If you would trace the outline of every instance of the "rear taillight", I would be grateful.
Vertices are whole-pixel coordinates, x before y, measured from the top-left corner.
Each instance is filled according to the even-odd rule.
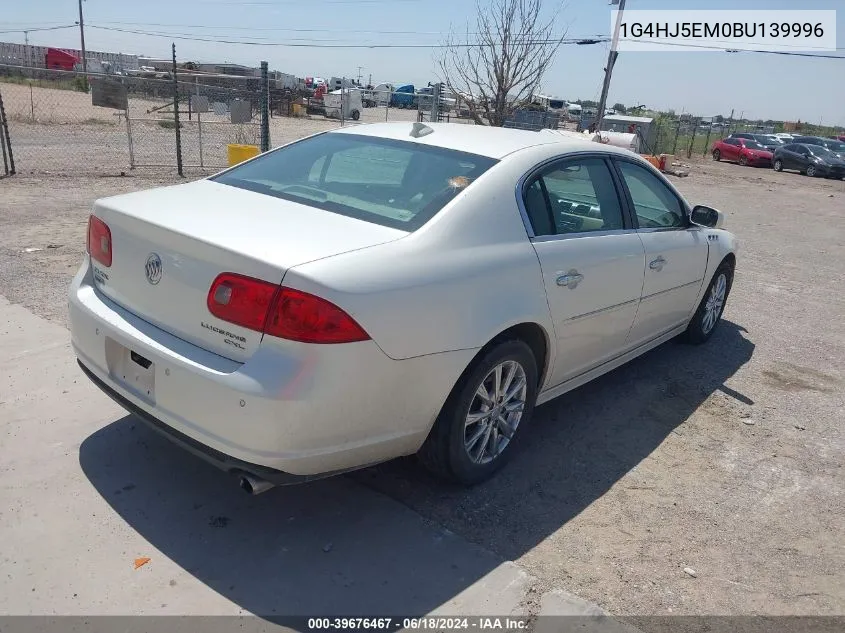
[[[92,215],[89,218],[88,229],[87,248],[90,256],[105,267],[110,267],[112,262],[112,250],[111,233],[108,225],[96,216]]]
[[[278,290],[278,286],[261,280],[231,273],[225,273],[218,276],[211,286],[207,300],[207,305],[211,313],[218,318],[257,331],[263,331],[268,311]]]
[[[264,333],[274,336],[307,343],[342,343],[369,340],[369,336],[346,312],[328,301],[311,294],[283,287],[280,292],[268,317]]]
[[[326,344],[343,343],[368,340],[369,336],[347,313],[330,302],[311,294],[288,288],[280,287],[265,281],[232,273],[223,273],[217,277],[210,288],[207,303],[210,312],[219,319],[273,336],[301,342]]]

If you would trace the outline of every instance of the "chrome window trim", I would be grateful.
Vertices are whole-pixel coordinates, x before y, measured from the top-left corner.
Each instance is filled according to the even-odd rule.
[[[559,241],[569,239],[587,237],[598,237],[615,235],[634,234],[638,233],[636,229],[631,228],[629,229],[617,229],[601,231],[584,231],[571,233],[539,236],[530,238],[533,243],[538,243]]]
[[[551,164],[565,160],[587,158],[611,159],[617,155],[615,153],[598,151],[581,151],[556,156],[545,160],[535,165],[519,178],[515,190],[515,197],[521,218],[530,241],[535,242],[547,242],[559,240],[593,236],[602,236],[635,233],[637,229],[633,227],[603,231],[584,231],[573,233],[536,236],[525,208],[523,192],[526,182]],[[625,210],[625,201],[621,192],[617,190],[620,206],[624,222]],[[613,166],[607,167],[613,177]]]

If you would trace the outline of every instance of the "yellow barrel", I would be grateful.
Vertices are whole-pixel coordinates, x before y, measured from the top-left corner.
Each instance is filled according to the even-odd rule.
[[[227,144],[228,160],[230,166],[237,164],[258,155],[260,153],[260,149],[257,145]]]
[[[295,117],[301,117],[304,115],[304,111],[305,109],[303,105],[294,103],[296,104],[292,104],[292,109],[294,118]]]

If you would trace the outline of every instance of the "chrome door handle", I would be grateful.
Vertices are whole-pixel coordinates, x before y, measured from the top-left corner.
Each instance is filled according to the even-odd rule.
[[[656,259],[652,260],[649,264],[649,268],[656,271],[661,271],[665,264],[666,264],[666,260],[662,256],[658,256]]]
[[[575,270],[571,270],[565,274],[557,277],[556,282],[558,286],[567,287],[570,289],[575,289],[579,283],[583,280],[584,276]]]

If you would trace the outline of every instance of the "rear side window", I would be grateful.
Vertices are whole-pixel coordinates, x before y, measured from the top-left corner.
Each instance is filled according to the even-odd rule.
[[[304,140],[269,153],[212,178],[216,182],[265,194],[401,230],[414,231],[429,220],[450,201],[498,161],[492,158],[417,143],[360,135],[327,133]]]
[[[533,179],[524,190],[524,202],[526,211],[536,236],[570,234],[623,229],[622,211],[614,182],[606,162],[600,158],[581,158],[567,160],[544,169],[541,174]]]

